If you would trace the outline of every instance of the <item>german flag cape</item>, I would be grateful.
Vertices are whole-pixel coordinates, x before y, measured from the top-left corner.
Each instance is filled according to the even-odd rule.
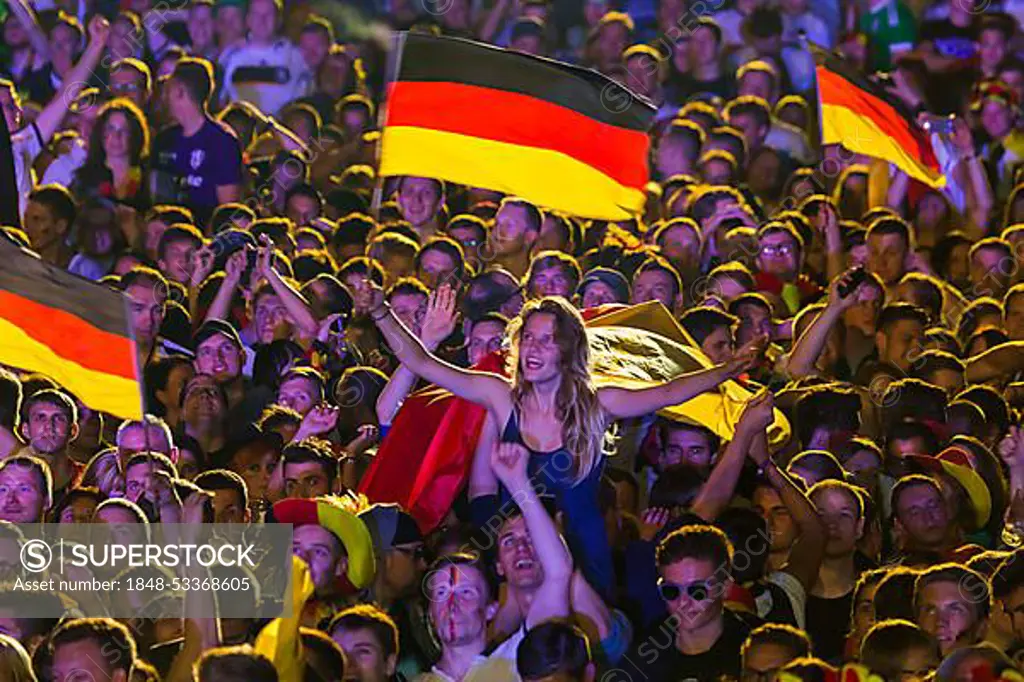
[[[640,213],[644,205],[644,187],[648,180],[649,129],[655,113],[653,105],[597,72],[546,59],[457,38],[401,33],[396,38],[394,65],[382,117],[381,176],[409,175],[431,177],[519,196],[538,205],[582,217],[620,221]]]
[[[135,346],[130,330],[125,297],[120,293],[47,264],[35,255],[0,238],[0,349],[0,364],[47,375],[69,391],[90,408],[128,419],[141,419],[143,413]]]
[[[485,418],[485,409],[436,387],[429,387],[410,396],[396,416],[391,429],[361,483],[360,489],[372,502],[396,502],[410,511],[425,532],[436,527],[449,509],[467,479],[479,433]],[[596,384],[643,387],[712,365],[661,303],[651,302],[629,307],[608,307],[584,311],[592,358],[592,375]],[[675,420],[702,425],[726,440],[731,439],[742,409],[753,393],[736,381],[727,381],[715,391],[699,395],[687,402],[664,409],[659,414]],[[780,444],[789,438],[789,424],[778,410],[768,433],[771,444]],[[504,358],[497,353],[483,360],[477,369],[504,372]]]
[[[812,44],[810,48],[815,60],[820,109],[821,144],[840,144],[848,150],[890,162],[912,178],[934,188],[941,188],[946,184],[928,137],[920,130],[913,116],[900,101],[836,56]]]

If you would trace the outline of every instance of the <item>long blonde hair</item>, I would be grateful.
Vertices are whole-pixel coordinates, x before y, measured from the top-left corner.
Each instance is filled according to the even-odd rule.
[[[34,673],[30,659],[26,651],[18,641],[7,635],[0,633],[0,678],[6,682],[37,682],[37,678]]]
[[[523,378],[519,360],[521,336],[526,323],[532,315],[539,313],[551,314],[555,320],[555,338],[559,351],[561,379],[556,398],[557,417],[562,421],[563,447],[572,454],[574,467],[573,483],[579,483],[589,475],[598,461],[602,449],[607,422],[606,415],[598,399],[597,391],[591,379],[589,346],[583,320],[579,312],[562,298],[549,297],[527,302],[511,329],[512,348],[509,357],[511,375],[513,380],[512,401],[517,414],[522,416],[525,399],[532,386]]]

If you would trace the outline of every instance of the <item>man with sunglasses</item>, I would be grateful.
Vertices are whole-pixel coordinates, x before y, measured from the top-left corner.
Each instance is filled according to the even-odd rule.
[[[674,679],[716,680],[721,676],[739,677],[741,669],[740,651],[753,626],[725,606],[725,598],[732,584],[732,545],[722,530],[703,524],[686,525],[671,533],[658,544],[656,559],[659,575],[658,588],[669,609],[669,617],[657,623],[646,635],[635,639],[633,648],[620,667],[627,671],[631,668],[641,674],[637,679],[663,680]]]

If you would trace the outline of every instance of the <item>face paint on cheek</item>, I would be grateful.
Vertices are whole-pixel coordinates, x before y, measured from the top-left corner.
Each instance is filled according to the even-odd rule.
[[[449,575],[451,590],[447,600],[446,607],[449,617],[448,619],[449,641],[453,640],[455,636],[455,610],[456,590],[458,585],[459,573],[454,565],[449,565]]]

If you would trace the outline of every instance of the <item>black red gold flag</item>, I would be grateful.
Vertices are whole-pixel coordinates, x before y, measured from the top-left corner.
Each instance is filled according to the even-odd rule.
[[[871,81],[838,57],[816,46],[809,46],[815,59],[821,117],[821,140],[823,144],[841,144],[848,150],[890,162],[913,178],[935,188],[944,186],[945,180],[927,135],[922,131],[905,105],[880,85]]]
[[[32,254],[0,238],[0,364],[49,376],[91,408],[125,418],[140,419],[143,412],[135,346],[130,330],[126,303],[122,294],[48,264]]]
[[[650,103],[595,71],[462,39],[410,33],[397,37],[397,61],[388,87],[383,121],[380,175],[432,177],[522,197],[540,206],[581,217],[620,220],[640,214],[644,205],[644,187],[648,180],[649,129],[656,111]]]

